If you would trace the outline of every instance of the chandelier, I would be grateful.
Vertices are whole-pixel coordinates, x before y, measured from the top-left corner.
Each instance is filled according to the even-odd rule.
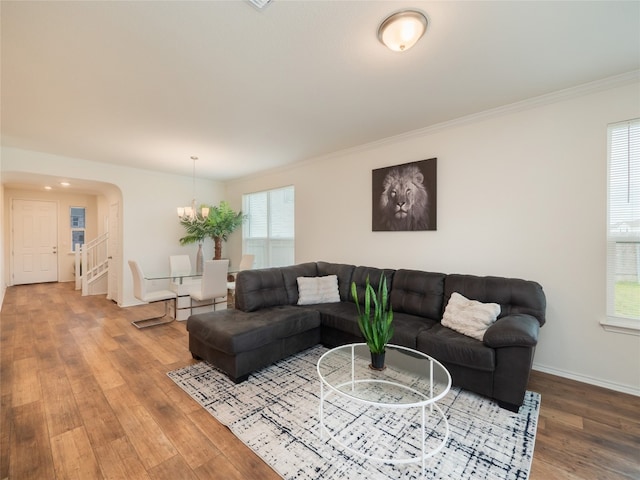
[[[190,206],[181,207],[177,207],[177,213],[180,220],[185,221],[193,221],[207,217],[209,213],[209,208],[205,206],[202,207],[199,214],[197,210],[195,179],[195,168],[196,160],[198,160],[198,156],[190,156],[191,160],[193,160],[193,197]]]

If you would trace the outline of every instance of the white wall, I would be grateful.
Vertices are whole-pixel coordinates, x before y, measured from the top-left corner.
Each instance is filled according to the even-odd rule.
[[[411,268],[431,271],[519,277],[540,282],[547,296],[547,323],[541,330],[534,368],[640,395],[640,336],[607,332],[598,324],[605,317],[606,206],[607,124],[640,116],[640,83],[631,84],[610,86],[603,90],[566,92],[455,122],[445,126],[412,133],[267,174],[228,183],[227,197],[234,208],[241,208],[241,194],[293,184],[296,190],[296,262],[322,260],[391,268]],[[371,169],[437,157],[438,219],[437,232],[371,232]],[[232,237],[229,252],[233,259],[241,255],[241,237]]]
[[[179,176],[71,158],[24,150],[2,147],[2,162],[1,167],[3,172],[23,172],[40,175],[49,175],[69,179],[73,184],[73,179],[91,180],[115,185],[120,194],[107,193],[107,205],[101,204],[99,210],[100,222],[104,224],[104,218],[109,212],[108,205],[116,201],[120,202],[121,228],[121,261],[118,266],[119,290],[117,301],[119,305],[126,306],[138,303],[133,296],[132,280],[127,260],[137,259],[146,272],[168,272],[168,255],[186,253],[195,261],[197,246],[193,245],[183,247],[179,246],[179,238],[185,234],[178,221],[175,207],[190,204],[193,194],[193,180],[191,176]],[[223,199],[223,186],[218,182],[197,180],[196,187],[199,202],[216,204]],[[213,243],[207,240],[204,247],[206,257],[213,258]],[[2,228],[7,229],[5,220]]]

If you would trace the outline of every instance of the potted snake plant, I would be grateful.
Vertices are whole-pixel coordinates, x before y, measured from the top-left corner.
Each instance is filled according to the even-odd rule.
[[[351,288],[351,293],[357,308],[358,314],[358,324],[361,332],[371,353],[371,363],[370,368],[377,370],[383,370],[386,347],[392,337],[394,332],[393,323],[393,311],[389,300],[386,279],[382,273],[377,291],[371,286],[368,276],[366,280],[364,296],[364,303],[362,307],[360,306],[356,284],[352,281]]]

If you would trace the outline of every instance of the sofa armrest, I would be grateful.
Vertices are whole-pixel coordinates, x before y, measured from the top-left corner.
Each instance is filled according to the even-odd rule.
[[[497,320],[485,333],[483,339],[483,343],[487,346],[492,348],[509,347],[533,347],[537,345],[538,338],[538,334],[540,326],[538,320],[533,316],[526,314],[511,314],[503,317]]]

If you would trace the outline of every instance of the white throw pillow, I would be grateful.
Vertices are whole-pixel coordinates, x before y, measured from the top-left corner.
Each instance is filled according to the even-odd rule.
[[[297,277],[298,288],[299,294],[298,305],[306,305],[322,303],[333,303],[340,302],[340,298],[338,288],[338,282],[337,275],[329,275],[320,277]]]
[[[447,305],[441,322],[443,326],[450,328],[458,332],[476,339],[482,341],[486,331],[495,321],[500,313],[500,305],[495,303],[482,303],[478,301],[468,299],[455,291],[451,296]]]

